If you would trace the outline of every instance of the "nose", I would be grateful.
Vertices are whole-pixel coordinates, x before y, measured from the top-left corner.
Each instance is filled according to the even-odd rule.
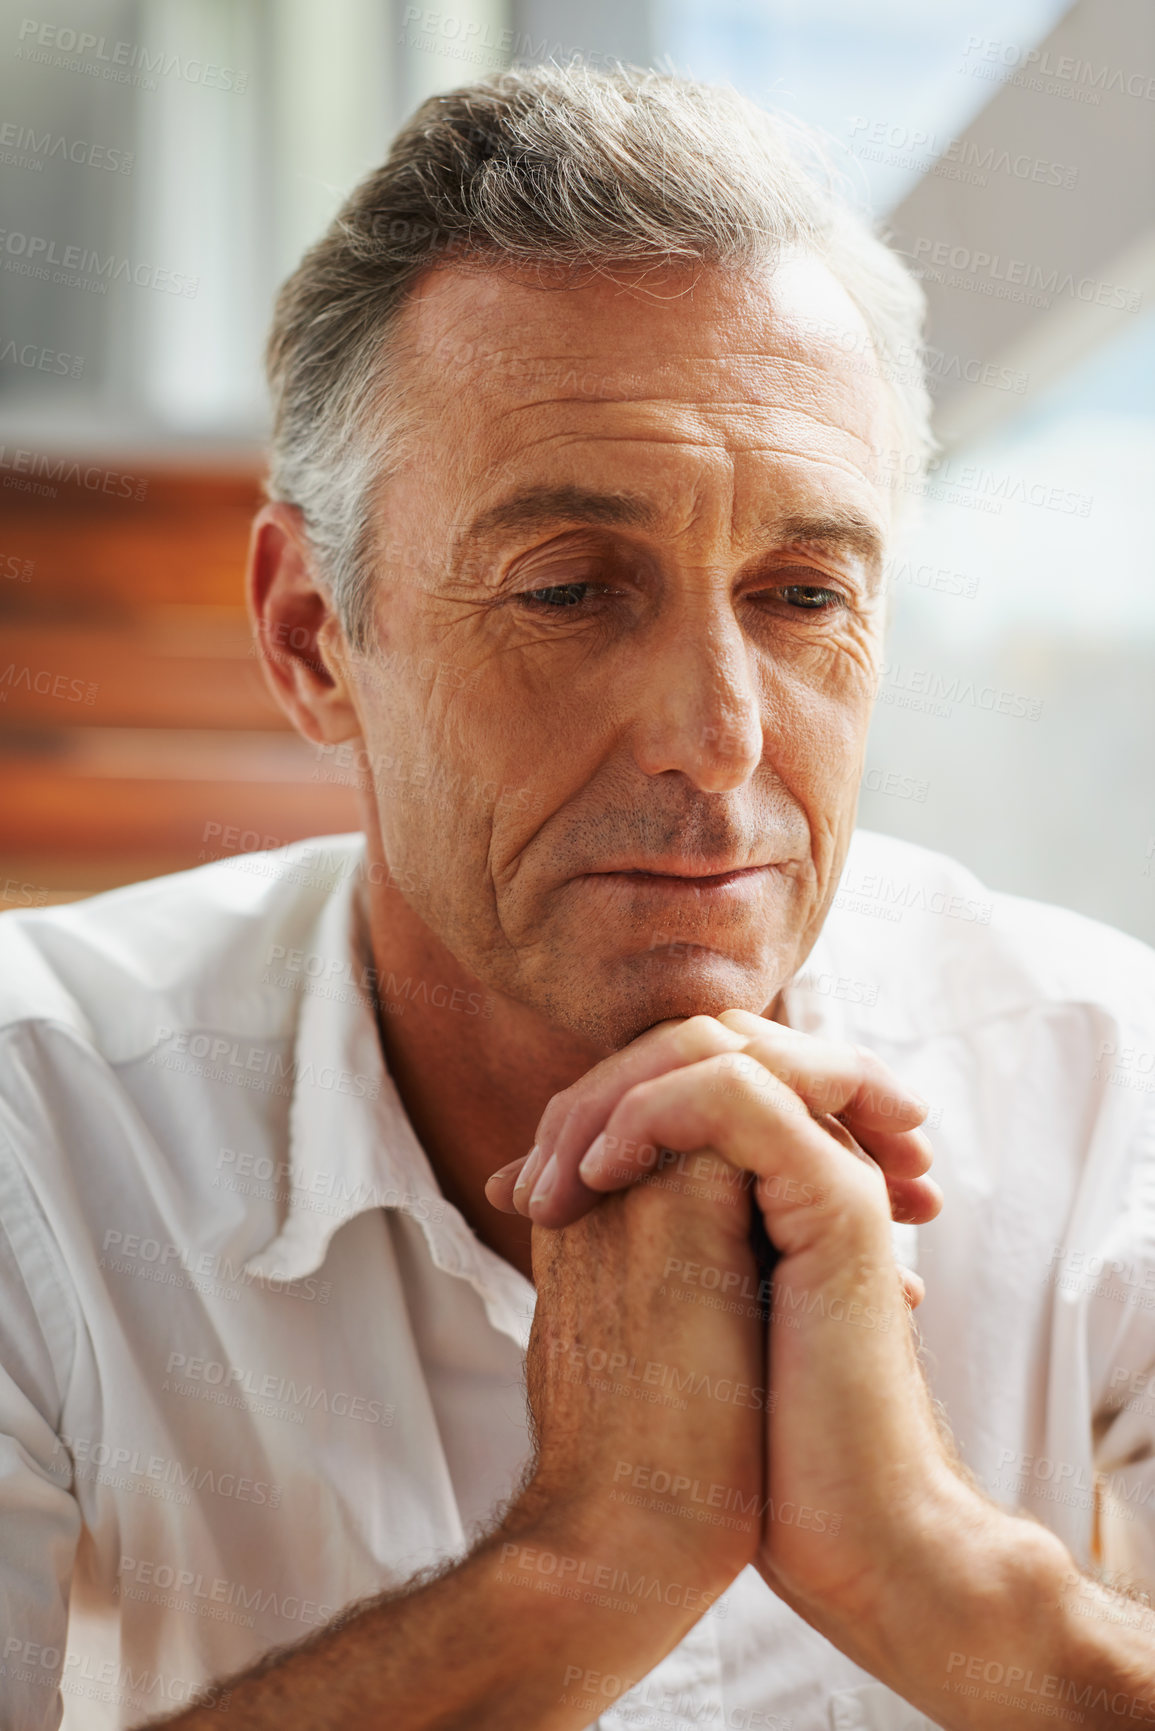
[[[639,681],[637,715],[634,732],[636,762],[647,775],[658,775],[672,769],[681,772],[702,792],[726,792],[742,786],[759,766],[764,748],[760,693],[750,648],[727,598],[717,597],[704,606],[665,621],[659,640],[648,643],[644,677]]]

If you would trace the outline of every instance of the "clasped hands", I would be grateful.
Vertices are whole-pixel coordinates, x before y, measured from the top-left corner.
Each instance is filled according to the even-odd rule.
[[[493,1174],[486,1191],[493,1205],[532,1218],[538,1304],[527,1370],[542,1504],[571,1507],[589,1542],[691,1574],[719,1593],[748,1562],[786,1602],[873,1674],[903,1686],[898,1632],[948,1604],[960,1542],[990,1507],[958,1469],[918,1367],[910,1310],[922,1297],[921,1281],[894,1261],[891,1220],[922,1223],[938,1214],[942,1196],[928,1177],[932,1148],[919,1126],[928,1108],[868,1049],[819,1040],[741,1010],[656,1025],[548,1103],[531,1154]],[[768,1323],[753,1297],[764,1287],[749,1236],[755,1207],[778,1254]]]

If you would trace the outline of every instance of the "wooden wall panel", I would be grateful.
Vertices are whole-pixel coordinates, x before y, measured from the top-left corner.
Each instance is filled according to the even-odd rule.
[[[317,751],[296,735],[270,695],[253,649],[242,597],[250,521],[262,498],[257,466],[160,468],[102,459],[25,454],[23,462],[8,448],[0,462],[0,908],[56,901],[198,863],[222,848],[211,838],[234,832],[268,845],[359,827],[352,788],[319,778]]]

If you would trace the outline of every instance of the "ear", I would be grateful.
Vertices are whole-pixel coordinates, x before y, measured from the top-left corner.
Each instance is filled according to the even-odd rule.
[[[317,575],[300,508],[282,502],[264,506],[253,520],[245,590],[258,651],[271,692],[300,733],[316,743],[338,743],[360,734],[360,721],[353,702],[345,635],[328,594]]]

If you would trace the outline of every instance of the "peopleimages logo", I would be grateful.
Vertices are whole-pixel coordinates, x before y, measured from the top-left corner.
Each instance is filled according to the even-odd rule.
[[[214,1577],[158,1559],[140,1559],[122,1553],[118,1570],[118,1593],[121,1598],[149,1599],[175,1609],[189,1609],[200,1615],[218,1618],[223,1607],[318,1626],[332,1620],[337,1608],[293,1594],[283,1594],[264,1585],[255,1586],[221,1577]],[[245,1626],[253,1626],[253,1615],[240,1617]],[[176,1595],[176,1601],[170,1603],[170,1595]]]
[[[0,674],[0,702],[6,702],[11,691],[23,690],[57,700],[93,704],[99,688],[98,683],[70,677],[66,674],[46,669],[33,670],[30,666],[18,667],[15,663],[10,663]]]
[[[27,342],[21,343],[13,338],[0,339],[0,364],[12,364],[31,370],[45,371],[55,375],[79,378],[83,376],[85,363],[83,358],[60,352],[45,346]]]
[[[0,445],[0,471],[5,472],[4,484],[36,491],[54,497],[60,483],[140,501],[147,495],[148,479],[93,465],[82,466],[79,462],[47,453]]]
[[[862,158],[900,164],[907,162],[925,172],[986,186],[989,174],[1002,174],[1040,184],[1073,188],[1077,183],[1080,171],[1072,166],[965,137],[939,135],[932,131],[855,115],[850,122],[851,150]]]
[[[115,40],[110,46],[108,38],[54,23],[24,17],[19,27],[15,57],[24,61],[80,71],[112,82],[129,83],[148,89],[156,89],[155,76],[176,76],[183,81],[212,89],[242,93],[247,86],[248,73],[162,49],[151,49],[136,43]]]
[[[1068,55],[1057,55],[1052,47],[1022,44],[972,33],[967,42],[960,70],[978,76],[1062,95],[1097,104],[1104,92],[1155,101],[1155,75],[1130,67],[1121,67]]]
[[[991,685],[977,686],[974,681],[936,669],[914,668],[895,662],[883,664],[881,679],[875,691],[875,700],[892,703],[899,707],[924,708],[926,702],[940,706],[934,712],[950,716],[956,703],[1001,716],[1039,720],[1044,700]],[[903,702],[904,698],[918,698],[919,702]],[[917,784],[913,790],[917,797]]]
[[[54,158],[76,164],[124,174],[132,174],[134,154],[121,149],[46,131],[37,132],[33,126],[11,121],[0,121],[0,161],[10,166],[27,166],[40,170],[45,160]]]
[[[1060,296],[1134,313],[1140,309],[1141,297],[1139,290],[1089,277],[1074,278],[1073,272],[943,240],[919,235],[911,248],[924,280],[945,281],[948,286],[966,287],[969,278],[977,292],[1013,299],[1038,297],[1033,303],[1048,308],[1053,297]],[[945,269],[956,274],[945,279],[934,273]]]
[[[898,449],[876,450],[875,482],[893,489],[921,494],[953,504],[973,506],[998,515],[1005,504],[1018,504],[1086,518],[1093,512],[1094,496],[1011,471],[995,470],[970,462],[960,462],[950,456],[933,457],[924,468],[916,454]]]
[[[191,1500],[190,1492],[210,1494],[279,1510],[284,1492],[281,1485],[220,1469],[219,1464],[207,1467],[101,1440],[61,1434],[59,1441],[63,1462],[71,1477],[92,1480],[115,1489],[146,1492],[151,1495],[167,1489],[175,1490],[174,1500],[187,1505]]]
[[[380,1088],[380,1078],[288,1055],[275,1047],[263,1047],[257,1043],[206,1031],[180,1030],[163,1025],[156,1030],[156,1046],[147,1061],[155,1067],[195,1074],[207,1079],[286,1096],[307,1086],[362,1098],[376,1099]]]
[[[96,250],[74,244],[59,246],[55,239],[0,228],[0,248],[5,253],[4,269],[38,279],[75,287],[93,287],[100,293],[105,293],[109,282],[124,281],[133,285],[189,298],[196,298],[200,278],[185,276],[147,263],[111,254],[102,257]]]

